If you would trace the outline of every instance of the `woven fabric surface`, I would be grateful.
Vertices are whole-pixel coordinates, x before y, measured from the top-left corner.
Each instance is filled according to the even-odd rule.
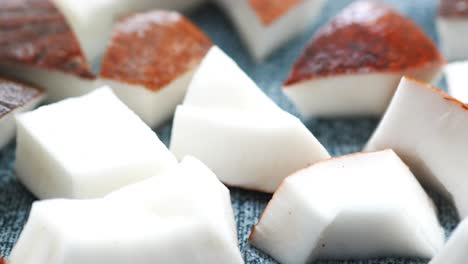
[[[348,0],[329,0],[318,21],[303,35],[293,40],[275,53],[262,64],[254,64],[228,19],[216,6],[209,4],[203,6],[192,12],[190,16],[212,39],[218,45],[237,61],[240,65],[257,83],[265,92],[284,109],[296,115],[297,111],[291,103],[283,94],[280,88],[296,58],[315,30],[352,1]],[[15,146],[12,142],[8,147],[0,152],[0,255],[8,256],[22,229],[28,216],[31,205],[35,198],[15,179],[13,171],[14,155]],[[333,155],[337,156],[360,151],[368,139],[378,123],[377,119],[326,119],[304,121],[306,125]],[[271,196],[264,194],[235,189],[231,189],[232,202],[236,217],[240,247],[246,263],[277,263],[266,255],[252,247],[247,240],[250,230],[257,221]],[[435,20],[437,0],[389,0],[385,1],[413,19],[436,41]],[[439,218],[449,235],[458,222],[454,208],[450,203],[442,199],[436,194],[431,193],[439,209]],[[319,264],[426,264],[428,260],[393,258],[381,258],[383,259],[339,261],[316,261]],[[172,123],[168,123],[156,131],[165,144],[169,143]],[[394,195],[398,195],[397,189]]]

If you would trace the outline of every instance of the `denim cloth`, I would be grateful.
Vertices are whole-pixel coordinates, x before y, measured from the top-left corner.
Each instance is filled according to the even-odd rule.
[[[283,94],[280,88],[282,83],[287,76],[288,72],[301,50],[318,26],[324,23],[352,1],[348,0],[328,0],[328,3],[317,22],[303,35],[293,40],[275,53],[262,64],[254,64],[231,24],[215,5],[207,4],[192,12],[190,16],[212,39],[218,45],[237,61],[244,70],[257,82],[260,87],[284,109],[298,116],[297,111],[291,103]],[[18,237],[24,224],[27,219],[31,205],[35,199],[14,177],[12,168],[14,160],[14,142],[0,153],[0,255],[7,256]],[[305,124],[333,155],[337,156],[360,151],[368,139],[378,123],[378,119],[361,119],[345,120],[341,119],[325,120],[308,120]],[[239,238],[240,248],[246,263],[254,263],[263,264],[276,262],[263,253],[252,247],[247,241],[248,236],[252,227],[257,221],[271,196],[264,194],[236,189],[231,189],[232,203],[235,213]],[[387,0],[387,2],[405,14],[411,17],[436,41],[436,35],[434,21],[436,10],[437,0]],[[439,218],[449,235],[458,222],[455,211],[452,205],[435,194],[431,194],[439,209]],[[384,258],[380,259],[345,261],[318,261],[315,263],[340,264],[423,264],[428,260],[393,258]],[[169,144],[171,128],[171,121],[156,131],[165,144]],[[394,195],[398,195],[397,189]]]

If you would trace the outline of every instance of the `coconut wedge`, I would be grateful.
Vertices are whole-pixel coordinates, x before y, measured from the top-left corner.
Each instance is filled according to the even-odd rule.
[[[190,9],[205,1],[203,0],[106,0],[51,0],[62,12],[83,46],[83,50],[89,60],[94,62],[101,57],[111,36],[113,24],[121,17],[125,16],[132,13],[145,11],[153,9],[168,9],[183,10]]]
[[[465,103],[468,103],[468,79],[467,75],[468,71],[468,61],[461,62],[457,62],[451,63],[445,67],[445,74],[447,82],[448,88],[448,93],[453,97]]]
[[[433,258],[429,264],[457,264],[464,263],[468,258],[468,254],[466,250],[468,246],[468,220],[465,220],[460,224],[451,236],[444,248]]]
[[[252,55],[257,61],[261,61],[271,53],[292,38],[304,32],[313,22],[320,12],[326,0],[238,0],[234,1],[230,0],[217,0],[221,7],[231,18],[235,26],[238,30]]]
[[[393,151],[388,150],[379,152],[354,154],[321,162],[287,177],[274,195],[258,223],[251,233],[250,240],[255,246],[269,254],[283,264],[309,263],[316,259],[356,259],[389,256],[407,256],[429,258],[435,255],[444,244],[444,233],[438,222],[433,203],[407,167]]]
[[[468,39],[464,37],[468,32],[468,0],[440,0],[440,5],[436,23],[443,52],[449,60],[453,60],[468,59]]]
[[[26,84],[2,78],[0,78],[0,149],[10,142],[15,135],[16,127],[14,116],[16,114],[34,109],[45,97],[44,92],[40,89],[31,86]]]
[[[464,104],[449,96],[444,92],[425,83],[404,77],[387,112],[376,130],[367,145],[366,150],[371,151],[391,148],[409,165],[422,184],[439,191],[447,197],[453,199],[461,218],[468,216],[468,179],[465,174],[468,169],[465,160],[465,154],[468,144],[466,137],[468,129],[463,126],[468,120],[467,108]],[[444,152],[448,155],[440,155]]]
[[[55,198],[94,198],[101,197],[118,188],[150,177],[175,165],[177,161],[152,130],[147,126],[113,94],[109,88],[102,88],[82,97],[65,100],[19,116],[17,120],[18,130],[15,168],[17,177],[28,189],[40,199]]]
[[[50,0],[8,0],[0,2],[0,36],[0,72],[20,80],[26,81],[46,89],[49,101],[56,101],[67,97],[85,94],[95,88],[95,77],[91,70],[90,66],[74,33],[67,23],[64,17]]]
[[[268,192],[273,192],[287,175],[316,162],[330,157],[326,150],[297,118],[283,111],[269,99],[243,71],[224,53],[218,47],[213,47],[202,62],[191,83],[183,105],[177,108],[173,127],[171,144],[170,148],[177,158],[182,158],[186,155],[192,155],[198,158],[214,171],[221,181],[228,185],[253,190]]]
[[[404,75],[415,77],[430,82],[438,78],[445,62],[435,45],[417,25],[390,7],[377,1],[358,1],[350,5],[316,33],[293,67],[289,77],[284,85],[284,92],[295,104],[305,118],[318,117],[329,117],[378,116],[383,114],[393,95],[400,79]]]
[[[177,12],[165,11],[153,11],[129,16],[121,20],[114,28],[113,36],[103,60],[100,76],[102,82],[112,87],[117,96],[145,121],[149,126],[154,127],[169,119],[173,114],[177,105],[182,103],[187,89],[195,70],[212,45],[208,37],[187,19]]]
[[[105,198],[96,200],[48,200],[34,203],[29,219],[21,235],[10,256],[9,264],[24,264],[28,263],[45,264],[100,264],[105,263],[128,264],[136,263],[141,264],[163,263],[172,264],[215,264],[219,263],[242,264],[243,262],[238,246],[235,224],[230,199],[229,191],[205,165],[192,158],[187,158],[179,165],[164,173],[142,182],[117,191]]]

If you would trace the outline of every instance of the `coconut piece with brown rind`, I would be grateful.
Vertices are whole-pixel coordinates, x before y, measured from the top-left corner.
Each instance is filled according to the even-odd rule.
[[[176,106],[182,102],[193,73],[212,45],[212,43],[204,33],[181,14],[171,11],[152,11],[145,13],[135,14],[122,19],[114,28],[113,36],[103,60],[100,76],[101,80],[110,85],[119,97],[123,101],[149,125],[154,128],[173,115]]]
[[[317,32],[294,65],[288,78],[284,85],[284,91],[292,100],[305,117],[381,115],[385,110],[401,77],[405,75],[416,77],[429,82],[437,79],[445,62],[434,43],[428,37],[416,24],[387,5],[374,1],[359,1],[350,5]]]

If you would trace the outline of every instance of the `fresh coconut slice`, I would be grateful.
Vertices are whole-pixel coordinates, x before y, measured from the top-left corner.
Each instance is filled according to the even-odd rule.
[[[443,52],[449,60],[453,60],[468,59],[468,39],[462,36],[468,33],[468,0],[440,0],[440,5],[436,23]]]
[[[468,220],[464,220],[457,228],[451,236],[443,249],[433,258],[429,264],[457,264],[464,263],[468,258],[468,254],[466,250],[468,246]]]
[[[273,192],[286,176],[313,163],[330,157],[326,150],[297,118],[283,111],[271,101],[239,67],[225,54],[218,47],[213,47],[203,61],[193,79],[183,105],[177,108],[172,133],[171,150],[179,160],[187,155],[192,155],[198,158],[214,171],[221,181],[227,185],[266,192]]]
[[[176,162],[175,158],[167,149],[154,132],[147,126],[115,96],[109,88],[103,88],[82,97],[65,100],[19,116],[17,120],[18,126],[16,158],[16,174],[20,181],[34,194],[40,199],[55,198],[92,198],[101,197],[121,187],[150,177],[173,166]]]
[[[231,18],[241,35],[252,55],[257,61],[261,61],[271,53],[289,40],[303,32],[309,27],[319,14],[326,0],[239,0],[235,1],[229,0],[217,0],[220,5]]]
[[[2,148],[14,137],[16,129],[15,119],[14,118],[15,114],[31,110],[35,108],[45,97],[44,93],[41,89],[22,83],[5,79],[0,77],[0,149]]]
[[[10,264],[34,263],[39,264],[97,264],[106,263],[129,264],[133,263],[146,264],[160,263],[175,264],[213,264],[217,263],[242,264],[243,262],[238,246],[234,217],[230,201],[229,190],[217,180],[216,176],[200,162],[192,158],[187,158],[181,164],[164,174],[118,191],[103,199],[95,200],[53,200],[38,202],[34,204],[28,221],[9,259]]]
[[[358,1],[349,6],[318,31],[293,67],[289,77],[284,86],[284,92],[295,104],[305,118],[320,117],[378,116],[384,113],[394,93],[398,83],[403,75],[412,76],[430,82],[437,79],[445,62],[435,45],[416,24],[393,9],[377,1]]]
[[[455,62],[450,64],[446,66],[445,70],[445,74],[448,86],[448,91],[451,96],[465,103],[468,103],[468,75],[467,77],[468,69],[468,61],[464,61],[462,62]]]
[[[308,263],[316,259],[356,259],[389,256],[405,256],[429,258],[435,255],[444,244],[444,232],[438,222],[434,205],[408,168],[392,150],[378,152],[354,154],[321,162],[287,177],[272,198],[259,222],[251,232],[250,241],[283,264]]]
[[[97,61],[102,55],[111,36],[113,24],[121,17],[132,13],[156,9],[185,10],[193,8],[206,0],[203,0],[107,0],[51,0],[63,13],[79,39],[87,58],[92,62]]]
[[[115,26],[112,40],[105,55],[100,75],[104,82],[112,87],[117,96],[145,121],[149,126],[154,127],[169,119],[173,114],[177,105],[182,102],[191,79],[195,70],[212,45],[208,37],[187,19],[177,12],[165,11],[153,11],[129,16],[122,20]]]
[[[95,77],[91,70],[78,41],[62,14],[58,11],[50,0],[8,0],[0,2],[0,36],[0,72],[20,80],[29,82],[47,90],[49,101],[56,101],[71,96],[81,95],[95,88],[94,81]]]
[[[468,141],[466,137],[468,130],[464,125],[468,120],[468,107],[440,90],[422,82],[407,78],[403,78],[392,102],[382,121],[367,145],[366,150],[370,151],[391,148],[408,164],[415,174],[423,184],[440,192],[448,198],[452,198],[462,219],[468,215],[468,187],[466,173],[468,166],[465,161],[465,153],[468,148]]]

